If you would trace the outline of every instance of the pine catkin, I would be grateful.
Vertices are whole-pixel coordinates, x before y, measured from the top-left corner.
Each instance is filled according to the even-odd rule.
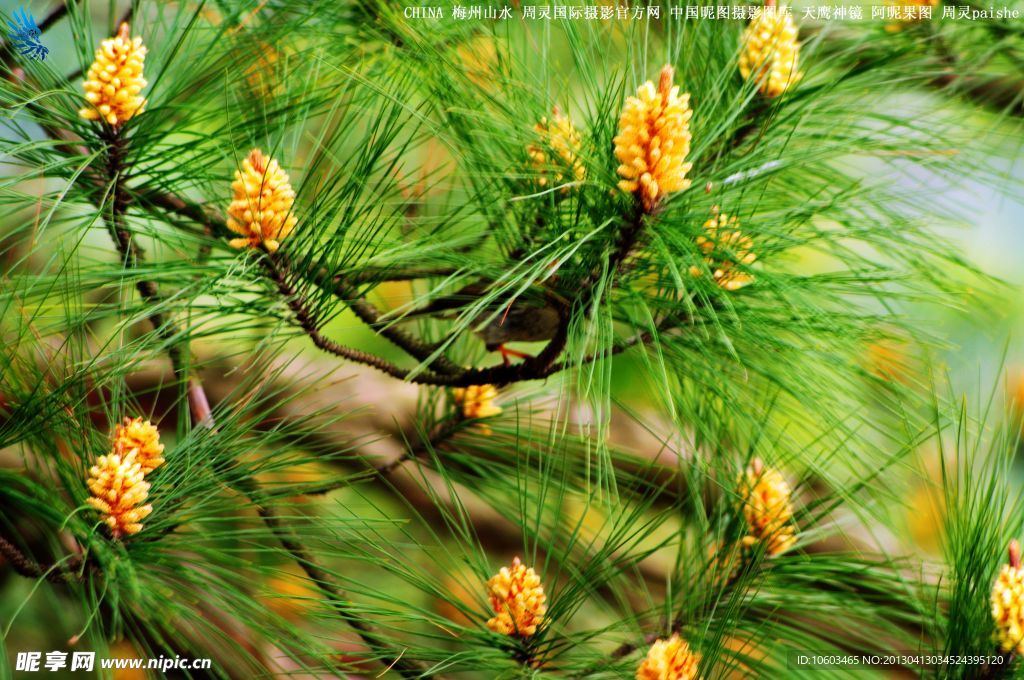
[[[96,462],[90,469],[87,485],[93,496],[87,499],[87,503],[101,514],[102,520],[110,529],[112,536],[117,538],[138,533],[144,528],[140,522],[152,512],[152,506],[146,503],[150,484],[144,480],[144,473],[140,464],[136,458],[136,452],[133,450],[123,456],[115,452],[99,457]]]
[[[140,37],[130,38],[128,24],[123,22],[117,35],[102,42],[89,69],[84,83],[85,97],[89,104],[78,112],[81,117],[90,120],[102,120],[114,127],[118,127],[145,109],[146,99],[139,93],[148,84],[143,75],[144,63],[147,50]]]
[[[544,117],[533,127],[539,138],[537,143],[528,146],[527,151],[537,176],[537,182],[542,188],[552,182],[558,185],[567,179],[572,182],[581,182],[585,179],[586,171],[578,156],[582,138],[571,119],[556,107],[550,118]],[[570,187],[564,187],[563,192],[568,191]]]
[[[739,493],[742,500],[742,511],[748,526],[748,534],[742,539],[744,546],[751,547],[763,543],[767,555],[774,556],[789,550],[796,543],[796,530],[793,521],[793,511],[791,501],[791,490],[783,475],[777,470],[765,466],[760,459],[755,459],[739,479]]]
[[[237,248],[254,247],[264,247],[270,252],[275,252],[280,246],[280,242],[291,233],[298,221],[293,212],[295,193],[286,174],[276,160],[267,156],[259,149],[253,149],[235,174],[235,179],[232,183],[233,198],[227,210],[227,228],[243,237],[231,239],[230,245]]]
[[[535,634],[544,623],[546,612],[546,597],[539,577],[532,568],[526,568],[517,556],[510,567],[504,567],[487,582],[488,596],[494,616],[487,621],[488,628],[497,633],[510,636],[530,637]]]
[[[755,276],[737,266],[747,267],[755,262],[757,257],[753,250],[753,241],[738,229],[739,223],[736,217],[714,212],[716,213],[703,224],[704,233],[695,241],[703,254],[705,263],[716,283],[725,290],[732,291],[737,290],[753,282]],[[704,270],[694,265],[690,270],[692,276],[701,276]]]
[[[113,452],[125,457],[133,451],[144,474],[148,474],[165,462],[163,457],[164,445],[160,443],[159,431],[151,422],[140,417],[132,418],[125,417],[123,424],[118,425],[115,430],[113,445]]]
[[[693,164],[684,162],[690,150],[691,136],[689,125],[692,114],[689,104],[690,94],[679,94],[679,87],[673,84],[673,68],[667,64],[662,70],[657,88],[650,80],[639,87],[635,96],[629,97],[620,116],[618,134],[614,139],[614,154],[620,164],[617,171],[621,179],[617,186],[624,192],[637,194],[646,212],[651,212],[668,194],[685,190],[691,183],[686,177]]]
[[[676,633],[666,639],[659,639],[652,644],[645,659],[641,663],[636,673],[636,680],[694,680],[697,676],[699,668],[700,656],[692,651],[687,642]]]
[[[1009,546],[1009,562],[1002,567],[993,587],[990,599],[992,616],[996,628],[995,637],[1000,649],[1006,653],[1024,654],[1024,569],[1021,564],[1020,546],[1017,540],[1012,540]]]
[[[778,97],[794,86],[802,77],[799,67],[799,51],[798,32],[787,6],[765,6],[749,24],[742,35],[739,69],[744,79],[754,79],[760,92],[767,97]]]

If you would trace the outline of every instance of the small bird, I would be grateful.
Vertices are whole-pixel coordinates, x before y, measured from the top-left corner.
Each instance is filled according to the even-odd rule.
[[[562,323],[562,315],[555,294],[547,290],[542,299],[518,297],[510,302],[497,301],[473,318],[472,326],[476,327],[488,319],[487,323],[473,331],[484,341],[487,351],[499,351],[506,366],[510,364],[510,357],[533,358],[528,354],[507,348],[505,344],[513,342],[538,342],[550,340],[555,337]],[[487,284],[475,283],[466,286],[455,293],[438,299],[404,316],[403,320],[426,316],[452,318],[452,313],[466,306],[487,292]]]

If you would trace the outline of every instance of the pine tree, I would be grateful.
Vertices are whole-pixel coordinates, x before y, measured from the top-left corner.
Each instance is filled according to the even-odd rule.
[[[1020,132],[1024,30],[1016,23],[950,22],[922,19],[825,23],[769,1],[751,17],[701,21],[699,6],[560,5],[552,18],[530,17],[525,2],[505,18],[472,17],[446,5],[443,18],[414,18],[397,2],[218,1],[207,3],[60,4],[38,24],[49,60],[3,49],[3,271],[0,373],[0,657],[31,650],[95,651],[99,657],[211,659],[209,670],[173,670],[189,677],[640,678],[847,676],[849,667],[801,667],[799,654],[911,654],[891,665],[926,677],[1007,677],[1016,672],[1024,611],[1023,510],[1011,472],[1019,431],[996,400],[967,408],[935,367],[940,331],[907,310],[975,308],[1007,292],[961,255],[947,228],[971,224],[939,191],[960,182],[1007,183],[985,163]],[[923,556],[898,539],[909,503],[921,500],[942,556]],[[909,189],[906,176],[936,187],[936,196]]]

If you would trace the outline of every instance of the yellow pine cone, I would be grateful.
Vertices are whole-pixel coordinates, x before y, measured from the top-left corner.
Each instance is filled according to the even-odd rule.
[[[485,34],[478,34],[474,37],[461,43],[456,47],[455,62],[470,81],[483,90],[488,91],[494,89],[496,84],[497,68],[499,64],[498,46],[492,36]]]
[[[492,403],[498,398],[498,391],[493,385],[487,384],[485,385],[474,385],[464,388],[454,388],[453,393],[454,402],[462,407],[462,416],[469,419],[478,419],[496,416],[502,413],[502,409]]]
[[[94,61],[88,70],[84,85],[85,97],[89,104],[78,112],[81,117],[90,120],[102,120],[116,128],[144,110],[147,101],[139,93],[148,84],[143,75],[144,60],[147,50],[140,37],[130,38],[128,23],[122,23],[117,36],[102,41],[100,48],[96,52]]]
[[[693,680],[697,677],[700,660],[700,655],[690,650],[688,643],[677,634],[673,634],[670,638],[656,640],[650,648],[646,657],[639,667],[636,673],[636,680]]]
[[[798,31],[785,5],[777,6],[767,6],[753,19],[743,33],[739,63],[740,72],[744,79],[755,78],[761,93],[768,97],[777,97],[798,82],[802,76],[798,69],[799,53]]]
[[[112,451],[126,457],[132,450],[136,454],[135,458],[144,474],[148,474],[165,462],[163,456],[164,446],[160,441],[158,429],[148,420],[144,420],[140,417],[132,418],[125,417],[123,424],[116,426]]]
[[[1003,652],[1020,654],[1024,653],[1024,569],[1021,565],[1020,546],[1017,540],[1012,540],[1009,546],[1009,563],[1003,566],[992,589],[991,598],[992,615],[996,628],[996,640]]]
[[[281,83],[279,79],[277,70],[280,59],[280,53],[274,45],[262,41],[257,44],[258,55],[248,66],[244,72],[245,78],[253,93],[264,99],[269,99],[276,95],[281,88]],[[250,59],[249,53],[239,55],[239,59]]]
[[[152,505],[144,504],[148,497],[149,483],[144,480],[144,474],[133,450],[124,456],[115,452],[99,457],[91,469],[87,485],[93,496],[86,500],[89,505],[101,513],[103,521],[107,524],[115,538],[138,533],[142,528],[141,520],[148,516],[152,511]]]
[[[748,534],[741,540],[745,546],[750,547],[760,543],[764,545],[767,555],[772,556],[780,554],[792,548],[796,541],[796,529],[792,521],[793,517],[790,488],[782,474],[776,470],[765,467],[760,459],[755,459],[739,480],[739,491],[743,504],[743,513],[748,526]]]
[[[692,116],[688,93],[679,94],[679,87],[673,85],[673,68],[667,64],[662,69],[657,89],[650,80],[638,88],[636,96],[629,97],[620,116],[618,134],[614,139],[616,158],[620,164],[617,171],[621,179],[617,186],[624,192],[637,194],[646,212],[651,212],[666,195],[686,189],[691,183],[685,177],[693,165],[684,161],[690,150],[691,138],[689,123]]]
[[[562,182],[566,174],[570,175],[570,181],[579,182],[584,180],[586,172],[577,155],[581,144],[580,135],[569,117],[565,115],[556,107],[550,120],[544,117],[533,127],[539,137],[539,143],[528,146],[527,151],[538,177],[538,185],[547,186],[549,174],[554,183],[558,184]],[[563,187],[562,192],[568,191],[569,187]],[[549,156],[553,152],[554,158]]]
[[[504,567],[487,582],[489,601],[495,616],[487,621],[487,625],[490,630],[503,635],[527,637],[534,635],[543,624],[546,611],[546,598],[538,576],[532,568],[526,568],[517,556],[510,567]]]
[[[227,225],[230,230],[244,237],[230,240],[230,246],[238,248],[263,246],[270,252],[275,252],[280,247],[280,241],[289,235],[297,223],[297,219],[293,212],[295,194],[289,181],[289,177],[274,159],[268,157],[259,149],[253,149],[243,163],[242,169],[236,170],[235,179],[232,183],[233,199],[227,210]]]
[[[705,233],[697,238],[697,244],[700,249],[716,283],[725,290],[734,291],[747,285],[755,279],[752,274],[736,269],[736,264],[750,266],[758,257],[752,252],[753,244],[751,239],[735,228],[739,225],[737,218],[717,213],[703,224]],[[689,269],[692,276],[699,276],[704,273],[700,267],[694,266]],[[722,259],[728,257],[735,259]]]

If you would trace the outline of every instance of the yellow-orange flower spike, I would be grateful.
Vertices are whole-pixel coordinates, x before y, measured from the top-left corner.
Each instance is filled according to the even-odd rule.
[[[748,266],[758,259],[752,251],[753,243],[751,239],[735,228],[738,224],[738,219],[717,212],[702,225],[705,233],[697,238],[697,244],[700,249],[716,283],[725,290],[734,291],[751,283],[755,278],[748,272],[742,271],[736,268],[737,263]],[[690,270],[691,275],[700,276],[703,272],[702,268],[694,266]]]
[[[765,467],[760,459],[755,459],[739,480],[739,491],[743,504],[743,513],[748,526],[748,534],[742,540],[745,546],[750,547],[760,543],[764,545],[766,553],[770,556],[778,555],[790,549],[796,543],[796,530],[792,521],[791,490],[782,474],[776,470]]]
[[[799,51],[798,32],[788,8],[784,5],[778,6],[768,5],[753,19],[743,33],[739,63],[741,75],[746,79],[754,78],[761,93],[768,97],[777,97],[798,82],[802,76],[798,69]]]
[[[261,41],[256,46],[258,56],[248,66],[244,72],[245,78],[253,93],[262,98],[269,99],[275,95],[281,87],[281,83],[278,77],[278,67],[280,59],[280,53],[274,45]],[[249,53],[240,55],[240,59],[249,59]]]
[[[502,413],[502,409],[493,403],[498,396],[498,390],[492,385],[474,385],[464,388],[454,388],[453,395],[455,402],[461,406],[463,418],[477,419],[495,416]]]
[[[546,597],[538,576],[532,568],[526,568],[517,556],[510,567],[503,567],[498,574],[488,580],[487,585],[489,600],[494,616],[486,622],[489,629],[503,635],[527,637],[534,635],[543,624],[546,611]]]
[[[677,633],[666,639],[660,639],[654,642],[650,648],[646,657],[637,669],[636,680],[693,680],[697,677],[700,660],[700,655],[690,650],[689,645]]]
[[[140,417],[132,418],[125,417],[123,424],[116,426],[112,451],[126,457],[130,452],[135,451],[137,461],[144,474],[148,474],[165,462],[163,457],[164,445],[160,443],[159,431],[151,422]]]
[[[526,149],[538,176],[538,184],[543,187],[549,183],[549,175],[555,184],[561,183],[567,173],[570,181],[579,182],[584,181],[586,170],[578,158],[581,141],[580,135],[569,117],[565,115],[556,107],[551,118],[543,118],[533,127],[539,137],[539,143],[531,145]],[[564,187],[562,191],[568,191],[569,187]]]
[[[88,70],[84,85],[85,97],[89,104],[78,112],[81,117],[90,120],[102,120],[116,128],[144,110],[147,100],[139,94],[148,83],[143,76],[144,61],[147,50],[140,37],[130,37],[128,23],[122,23],[117,36],[102,41],[100,48],[96,52],[94,61]]]
[[[996,627],[996,639],[1003,652],[1020,654],[1024,653],[1024,569],[1021,564],[1020,546],[1017,540],[1011,540],[1009,547],[1009,563],[1003,566],[994,585],[991,595],[992,616]]]
[[[636,95],[628,98],[619,120],[618,135],[614,138],[615,156],[620,164],[617,171],[621,179],[617,185],[624,192],[637,194],[647,212],[651,212],[666,195],[686,189],[691,183],[686,177],[693,164],[684,162],[690,150],[691,138],[689,123],[692,116],[688,92],[680,95],[678,86],[673,85],[673,68],[667,65],[662,69],[657,89],[650,80],[638,88]]]
[[[275,252],[280,247],[280,241],[289,235],[296,225],[297,219],[293,212],[295,194],[289,181],[289,177],[274,159],[268,157],[259,149],[253,149],[244,161],[241,169],[236,171],[232,186],[234,197],[228,208],[228,229],[244,237],[230,240],[230,246],[238,248],[263,246],[270,252]]]
[[[144,474],[133,450],[124,456],[115,452],[99,457],[91,469],[87,485],[93,496],[86,500],[90,506],[100,512],[104,523],[107,524],[115,538],[138,533],[142,528],[141,521],[152,512],[152,506],[146,503],[150,486],[144,479]]]

